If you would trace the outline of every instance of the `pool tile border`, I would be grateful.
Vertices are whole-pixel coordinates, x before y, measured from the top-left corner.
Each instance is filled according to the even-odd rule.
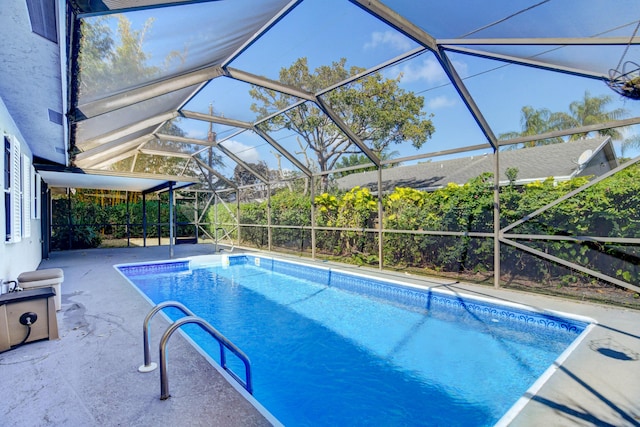
[[[158,274],[172,272],[188,271],[190,267],[190,262],[187,260],[181,260],[177,261],[168,261],[152,263],[121,265],[116,266],[123,274],[132,276],[150,274]]]
[[[245,258],[246,262],[257,267],[311,281],[323,285],[339,288],[347,291],[364,294],[420,309],[432,310],[437,307],[452,311],[464,312],[493,321],[508,321],[546,329],[571,333],[577,335],[581,334],[589,324],[589,322],[562,317],[554,314],[535,311],[528,308],[499,304],[465,295],[464,297],[446,292],[429,288],[424,290],[407,287],[401,284],[369,277],[361,276],[329,268],[312,266],[269,258],[260,257],[251,255],[243,255],[233,258],[240,258],[233,262],[242,263],[241,258]],[[255,260],[259,258],[259,265]]]
[[[321,285],[335,287],[351,292],[365,294],[415,308],[430,310],[437,308],[453,312],[470,314],[491,321],[506,321],[579,335],[583,332],[590,322],[561,316],[524,307],[494,303],[484,299],[478,299],[468,295],[463,296],[432,288],[418,289],[403,284],[345,272],[327,267],[309,266],[305,264],[246,254],[228,256],[229,265],[249,264],[259,268],[308,280]],[[125,275],[158,274],[172,272],[188,271],[191,267],[189,259],[152,263],[120,265],[116,267]]]

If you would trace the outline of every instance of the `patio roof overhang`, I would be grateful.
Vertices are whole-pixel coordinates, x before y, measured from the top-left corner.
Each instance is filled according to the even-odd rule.
[[[54,165],[46,165],[36,164],[35,167],[45,183],[50,187],[65,188],[78,188],[140,192],[145,193],[161,191],[171,188],[174,190],[189,187],[199,182],[186,177],[151,174],[118,172],[103,170],[84,169],[75,167],[65,167]]]

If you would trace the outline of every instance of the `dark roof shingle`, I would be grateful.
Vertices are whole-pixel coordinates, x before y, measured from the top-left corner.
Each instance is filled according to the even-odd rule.
[[[613,152],[608,137],[600,137],[590,139],[512,150],[500,151],[500,181],[508,181],[505,172],[508,168],[518,168],[517,181],[543,180],[549,177],[564,179],[579,174],[581,166],[578,161],[583,153],[591,151],[590,159],[607,146],[609,151]],[[452,159],[435,162],[431,161],[412,165],[383,169],[383,191],[391,191],[397,187],[408,187],[425,190],[431,190],[443,187],[450,183],[463,184],[485,172],[494,172],[494,160],[492,155],[483,155]],[[338,188],[345,190],[358,186],[377,191],[377,172],[369,171],[347,175],[337,180]]]

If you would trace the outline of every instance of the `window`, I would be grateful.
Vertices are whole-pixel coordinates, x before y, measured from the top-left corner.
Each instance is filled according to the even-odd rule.
[[[58,40],[56,21],[56,13],[55,0],[26,0],[29,15],[33,32],[40,35],[57,44]]]

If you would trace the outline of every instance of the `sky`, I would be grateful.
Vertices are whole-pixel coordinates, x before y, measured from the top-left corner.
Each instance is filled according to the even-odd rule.
[[[298,58],[307,56],[311,70],[346,57],[348,66],[369,68],[389,60],[420,45],[345,0],[305,0],[229,66],[277,80],[280,69],[288,67]],[[640,102],[623,99],[600,81],[450,52],[450,58],[495,135],[521,130],[521,110],[524,106],[567,112],[570,102],[583,99],[586,94],[611,97],[610,109],[625,108],[628,117],[640,116]],[[540,2],[517,0],[492,7],[480,7],[472,0],[453,0],[446,2],[414,2],[407,0],[387,0],[386,4],[405,14],[438,38],[460,37],[482,28],[474,37],[502,35],[506,37],[519,35],[547,37],[543,23],[551,27],[571,7],[585,4],[571,0],[559,9],[549,2],[522,14],[518,12]],[[208,60],[209,46],[224,47],[234,43],[221,35],[239,25],[237,21],[219,18],[243,13],[247,27],[261,16],[256,12],[252,15],[251,0],[237,0],[233,2],[216,2],[130,13],[128,17],[137,29],[152,16],[154,20],[144,41],[151,55],[150,61],[161,65],[170,52],[180,52],[188,65]],[[382,71],[386,78],[400,78],[400,87],[424,97],[424,111],[431,115],[436,130],[432,138],[418,151],[407,143],[389,147],[403,157],[485,143],[486,139],[431,52],[426,52]],[[214,114],[251,122],[256,116],[248,109],[253,101],[248,94],[249,86],[241,82],[219,77],[201,90],[183,109],[207,113],[211,104]],[[623,26],[602,0],[590,0],[592,7],[602,9],[593,25],[579,15],[555,27],[560,32],[551,35],[588,37],[605,28],[608,36],[630,34],[630,22],[640,17],[627,16]],[[247,131],[224,142],[225,146],[248,162],[266,161],[271,167],[275,166],[274,150],[258,136]],[[538,46],[526,52],[532,55],[551,50],[545,54],[569,65],[577,61],[586,53],[577,48],[554,49]],[[206,139],[209,124],[183,118],[180,125],[189,137]],[[608,68],[615,68],[625,48],[616,46],[605,50],[597,50],[599,62]],[[276,139],[291,152],[300,151],[299,141],[293,133],[279,132]],[[216,124],[213,128],[220,140],[233,134],[236,130]],[[634,46],[627,53],[636,58],[640,50]],[[517,47],[502,47],[505,53],[518,52]],[[640,134],[640,128],[636,126],[625,135]],[[276,7],[282,0],[262,0]],[[625,152],[626,156],[638,155],[638,149]],[[295,168],[282,159],[282,168]],[[450,20],[434,19],[440,16],[451,16]]]

